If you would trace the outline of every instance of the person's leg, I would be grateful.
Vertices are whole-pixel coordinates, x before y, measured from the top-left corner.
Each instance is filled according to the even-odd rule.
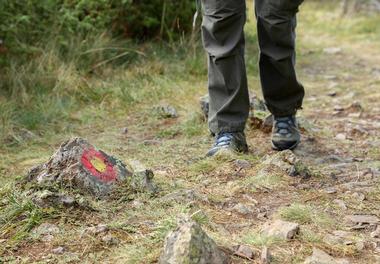
[[[211,132],[216,135],[216,140],[214,145],[207,154],[207,156],[212,156],[220,150],[225,149],[244,152],[248,149],[245,138],[244,130],[249,111],[249,99],[244,54],[245,43],[244,36],[244,27],[246,20],[246,9],[245,0],[202,0],[203,13],[202,32],[202,38],[205,50],[208,54],[208,68],[209,72],[208,76],[209,80],[208,84],[209,96],[209,127]]]
[[[295,65],[296,56],[295,49],[295,31],[297,23],[296,16],[299,6],[304,0],[255,0],[255,8],[257,20],[257,26],[260,51],[260,62],[259,62],[261,82],[264,98],[268,108],[274,117],[274,122],[272,134],[272,144],[273,148],[278,150],[293,149],[300,143],[300,136],[295,115],[298,109],[302,108],[302,103],[304,96],[304,88],[298,81],[296,76]]]
[[[299,108],[301,108],[304,95],[304,88],[297,80],[295,68],[295,43],[296,15],[299,6],[304,0],[256,0],[255,5],[257,20],[257,26],[260,51],[260,74],[263,93],[268,108],[274,116],[282,117],[294,115]]]
[[[212,133],[217,135],[226,132],[243,132],[249,112],[249,100],[244,55],[244,27],[246,19],[246,11],[245,0],[202,0],[203,13],[202,32],[202,36],[204,47],[208,55],[209,80],[208,85],[210,101],[209,110],[209,127]]]

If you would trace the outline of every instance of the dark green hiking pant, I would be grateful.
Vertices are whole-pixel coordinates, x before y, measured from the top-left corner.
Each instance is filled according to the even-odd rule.
[[[202,30],[203,44],[208,54],[210,109],[209,110],[209,125],[211,132],[217,134],[221,132],[236,132],[243,131],[249,112],[249,100],[244,53],[245,46],[244,27],[246,20],[246,7],[245,0],[202,0],[203,14]],[[301,108],[304,95],[304,87],[297,81],[295,69],[295,39],[296,15],[299,6],[304,0],[255,0],[258,36],[260,51],[260,59],[259,63],[261,82],[264,98],[269,110],[276,116],[284,116],[296,114],[297,109]]]

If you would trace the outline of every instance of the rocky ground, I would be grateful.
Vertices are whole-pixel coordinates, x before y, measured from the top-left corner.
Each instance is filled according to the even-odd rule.
[[[34,165],[48,161],[60,144],[73,135],[58,135],[47,143],[30,145],[20,150],[1,150],[0,172],[4,183],[1,193],[0,262],[27,263],[35,262],[136,263],[187,263],[185,259],[214,261],[220,263],[380,263],[380,105],[380,62],[379,36],[374,26],[378,20],[361,16],[344,18],[333,8],[314,8],[319,4],[311,2],[305,4],[300,14],[299,31],[298,73],[307,91],[304,108],[298,115],[303,133],[303,143],[295,151],[275,152],[269,147],[270,134],[262,122],[267,113],[262,109],[252,114],[246,130],[251,151],[246,155],[222,155],[205,160],[204,154],[212,142],[206,127],[199,101],[205,90],[206,80],[185,80],[174,85],[182,87],[175,98],[169,98],[154,105],[140,105],[126,115],[84,128],[77,133],[93,144],[126,163],[137,159],[155,174],[153,180],[156,190],[150,192],[143,188],[129,188],[129,181],[107,197],[98,199],[65,183],[47,187],[24,179],[27,172]],[[48,197],[63,190],[67,196],[53,196],[61,202],[42,206],[32,197],[37,191]],[[260,98],[259,82],[256,74],[250,73],[249,82],[251,90]],[[248,56],[255,51],[255,44],[250,44],[247,54],[249,64],[256,60]],[[254,31],[254,24],[251,20],[246,31]]]

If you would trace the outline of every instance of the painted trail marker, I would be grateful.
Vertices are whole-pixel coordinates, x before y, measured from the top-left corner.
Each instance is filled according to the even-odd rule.
[[[73,189],[77,189],[83,192],[92,194],[97,197],[102,197],[108,194],[117,186],[129,178],[133,183],[134,174],[133,169],[126,165],[120,160],[107,154],[93,146],[87,141],[81,138],[73,138],[63,143],[54,155],[45,163],[32,168],[28,174],[28,180],[37,182],[39,184],[58,184],[64,188]],[[151,174],[148,180],[151,180]]]

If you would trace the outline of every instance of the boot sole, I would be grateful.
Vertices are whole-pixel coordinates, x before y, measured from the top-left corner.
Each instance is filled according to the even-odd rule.
[[[278,147],[272,142],[274,141],[271,141],[272,149],[278,151],[290,150],[294,150],[300,143],[302,141],[298,140],[296,143],[289,147],[283,147],[285,148]]]

